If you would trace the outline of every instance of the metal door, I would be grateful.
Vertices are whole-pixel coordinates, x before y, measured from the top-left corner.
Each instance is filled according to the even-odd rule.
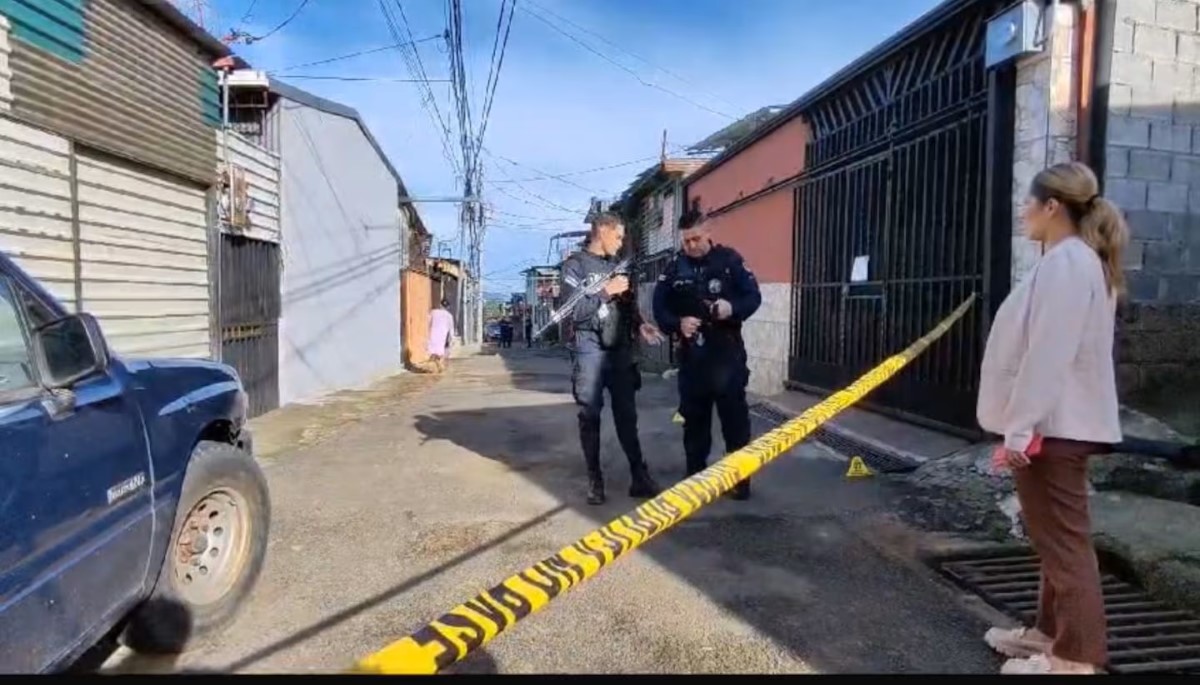
[[[232,235],[222,235],[221,245],[220,318],[223,362],[234,367],[241,378],[249,398],[248,414],[252,418],[279,407],[279,360],[278,321],[281,309],[280,284],[280,257],[278,244]]]

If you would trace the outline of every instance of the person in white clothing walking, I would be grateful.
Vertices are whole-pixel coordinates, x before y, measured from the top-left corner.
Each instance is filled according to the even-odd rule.
[[[427,347],[427,352],[430,356],[430,360],[437,373],[441,373],[445,371],[447,363],[449,349],[454,326],[453,316],[448,310],[448,301],[442,300],[439,307],[432,310],[430,318],[430,332]]]

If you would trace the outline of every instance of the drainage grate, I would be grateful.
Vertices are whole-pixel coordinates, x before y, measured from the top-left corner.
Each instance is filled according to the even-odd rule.
[[[829,426],[822,426],[813,431],[812,438],[845,456],[860,456],[871,468],[884,473],[906,473],[915,470],[919,465],[910,460],[857,439]],[[750,406],[751,413],[776,425],[780,425],[792,419],[794,415],[787,413],[768,403],[758,402]]]
[[[1123,674],[1148,673],[1200,673],[1200,617],[1185,611],[1181,611],[1153,598],[1142,590],[1107,572],[1102,577],[1107,617],[1111,672]],[[1029,549],[1002,555],[960,557],[940,560],[938,569],[957,584],[975,593],[996,608],[1028,625],[1035,621],[1040,575],[1037,557]]]

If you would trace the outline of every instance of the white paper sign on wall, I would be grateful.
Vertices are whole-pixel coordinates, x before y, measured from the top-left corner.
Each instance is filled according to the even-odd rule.
[[[860,283],[868,280],[869,268],[869,256],[865,255],[861,255],[854,258],[851,269],[850,280],[853,283]]]

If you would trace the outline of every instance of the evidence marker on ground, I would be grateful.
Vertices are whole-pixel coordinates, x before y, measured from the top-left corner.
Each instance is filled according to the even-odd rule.
[[[850,461],[849,467],[845,475],[846,479],[860,479],[874,476],[874,472],[867,466],[861,456],[853,456]]]

